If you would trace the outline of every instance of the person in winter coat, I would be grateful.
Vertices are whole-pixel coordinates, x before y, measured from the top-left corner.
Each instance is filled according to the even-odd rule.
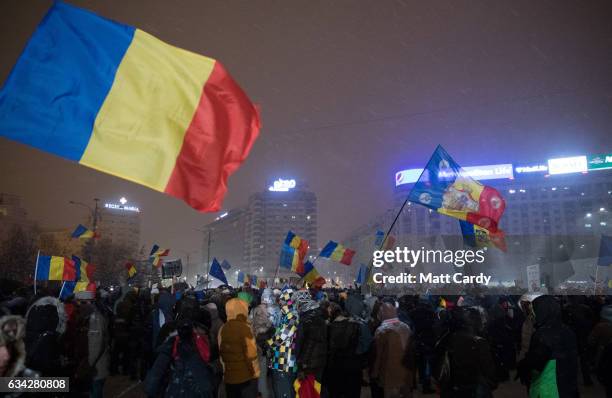
[[[278,299],[281,315],[275,325],[275,332],[271,339],[268,341],[270,356],[268,360],[268,366],[271,370],[272,376],[272,385],[275,398],[291,398],[295,396],[295,392],[293,386],[296,376],[297,370],[297,364],[295,354],[295,343],[299,318],[297,310],[292,299],[293,290],[289,289],[285,289],[280,294]]]
[[[229,300],[226,304],[227,323],[222,326],[219,333],[220,356],[224,367],[224,380],[227,398],[256,398],[258,390],[258,380],[260,372],[255,338],[247,318],[248,314],[248,304],[243,300],[236,298]]]
[[[78,382],[74,384],[82,389],[89,390],[90,396],[94,398],[102,397],[105,380],[109,376],[110,360],[108,321],[96,305],[94,291],[81,291],[74,294],[77,302],[76,327],[75,357],[78,361],[75,378]],[[92,368],[91,373],[85,372]]]
[[[323,313],[318,302],[314,301],[309,291],[305,290],[301,290],[294,293],[292,299],[298,311],[299,317],[296,340],[296,359],[298,367],[298,373],[297,377],[301,380],[305,378],[309,375],[313,375],[318,382],[322,381],[327,359],[327,327]]]
[[[519,300],[519,306],[524,314],[524,320],[521,329],[521,347],[517,358],[519,361],[523,359],[528,351],[531,338],[535,329],[534,315],[532,305],[534,299],[542,295],[541,293],[525,293]]]
[[[518,368],[521,381],[530,387],[530,396],[557,396],[561,398],[573,398],[579,396],[577,384],[578,360],[578,353],[575,334],[561,320],[561,309],[559,303],[551,296],[546,295],[536,298],[533,302],[533,308],[535,316],[535,331],[531,340],[529,350],[524,358],[519,364]]]
[[[590,368],[589,357],[587,347],[587,342],[588,336],[594,325],[592,312],[590,308],[586,303],[586,298],[583,296],[568,296],[569,302],[562,311],[564,323],[573,331],[576,337],[579,356],[579,364],[583,379],[584,385],[589,386],[593,384],[590,373]]]
[[[263,291],[261,298],[261,303],[254,308],[252,312],[252,321],[253,329],[255,333],[258,351],[260,374],[258,385],[259,392],[262,398],[270,398],[270,389],[268,385],[268,378],[266,362],[267,360],[266,354],[267,350],[267,341],[274,333],[273,319],[268,308],[272,306],[273,295],[271,289],[268,288]]]
[[[8,315],[0,318],[0,377],[4,377],[13,378],[17,377],[22,378],[37,378],[41,376],[38,373],[26,367],[26,352],[25,345],[23,340],[25,335],[25,323],[23,318],[19,316]],[[7,393],[3,394],[4,397],[17,397],[21,395],[21,392]]]
[[[477,309],[468,307],[456,307],[449,315],[449,331],[437,344],[435,348],[436,358],[433,369],[433,376],[439,386],[441,398],[489,398],[493,396],[492,392],[497,385],[495,365],[491,348],[488,342],[480,336],[483,327],[481,315]]]
[[[589,352],[595,360],[598,378],[602,382],[606,389],[607,398],[612,398],[612,305],[602,307],[600,314],[600,322],[594,328],[588,337],[587,343]]]
[[[344,398],[359,398],[361,391],[361,374],[363,361],[358,351],[359,347],[360,333],[360,323],[345,314],[337,303],[331,303],[330,308],[330,322],[328,326],[328,352],[327,365],[325,373],[324,382],[331,397]]]
[[[159,295],[157,304],[154,308],[151,315],[152,333],[151,331],[152,347],[154,351],[160,344],[164,342],[167,336],[161,331],[165,324],[174,320],[174,307],[176,303],[176,297],[163,289]]]
[[[27,356],[26,361],[27,366],[39,372],[45,377],[58,377],[63,375],[65,370],[62,363],[62,358],[63,350],[62,343],[63,337],[66,331],[67,319],[63,303],[54,297],[47,296],[39,299],[31,306],[26,314],[26,319],[25,340]]]
[[[219,354],[219,348],[218,341],[219,331],[223,325],[223,321],[220,319],[216,304],[211,302],[205,305],[204,309],[209,313],[211,321],[211,325],[209,333],[209,338],[211,350],[211,355],[210,362],[213,373],[213,379],[214,393],[216,397],[223,378],[223,366],[222,366]]]
[[[411,331],[409,327],[398,319],[396,307],[392,303],[384,302],[380,306],[378,317],[381,322],[375,333],[372,353],[373,361],[370,370],[372,398],[407,398],[412,397],[413,371],[406,366],[406,358],[411,354],[409,350],[411,335]]]
[[[155,361],[144,382],[144,389],[148,397],[157,397],[164,388],[165,376],[168,372],[168,379],[163,396],[167,398],[187,398],[192,397],[215,398],[213,373],[209,363],[211,350],[208,338],[208,333],[199,316],[195,315],[195,319],[183,318],[177,322],[177,328],[158,349],[158,354]]]
[[[135,319],[137,300],[137,292],[130,290],[124,292],[121,298],[115,303],[114,310],[115,317],[113,323],[113,341],[111,355],[111,372],[115,374],[119,373],[119,367],[122,375],[135,375],[136,370],[135,365],[133,347],[134,340],[130,332],[135,323]]]

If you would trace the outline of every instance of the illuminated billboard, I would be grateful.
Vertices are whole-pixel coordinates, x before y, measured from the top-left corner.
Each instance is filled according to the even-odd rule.
[[[477,180],[502,179],[514,178],[513,169],[513,164],[497,164],[495,165],[471,166],[462,168],[467,176],[469,176]],[[409,169],[397,172],[395,178],[396,186],[412,183],[416,182],[423,171],[423,169]]]
[[[519,174],[528,173],[547,173],[548,171],[548,166],[544,164],[529,164],[531,165],[526,165],[516,166],[515,168],[515,172]]]
[[[549,159],[548,164],[549,174],[553,175],[560,174],[583,172],[587,172],[587,157],[583,155],[583,156],[568,157],[564,158]]]
[[[285,179],[277,179],[277,180],[273,182],[273,185],[269,187],[269,191],[280,192],[285,192],[296,187],[296,181],[293,179],[283,180]]]
[[[588,157],[587,166],[588,170],[595,170],[612,169],[612,154],[602,154],[598,155],[592,155]]]

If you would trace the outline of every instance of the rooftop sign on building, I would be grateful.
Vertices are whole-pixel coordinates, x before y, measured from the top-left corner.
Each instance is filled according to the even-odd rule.
[[[127,201],[128,200],[123,197],[119,200],[120,204],[112,203],[105,203],[104,207],[110,209],[115,209],[124,211],[139,212],[140,212],[139,208],[135,206],[126,206]]]
[[[279,192],[286,192],[296,187],[296,181],[293,179],[278,179],[273,182],[273,185],[269,186],[268,190],[270,191]]]

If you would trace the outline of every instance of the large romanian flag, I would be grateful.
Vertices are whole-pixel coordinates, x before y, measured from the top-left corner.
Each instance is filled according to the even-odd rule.
[[[57,0],[38,27],[18,60],[0,93],[0,135],[81,164],[137,183],[181,199],[199,211],[219,211],[227,186],[227,178],[243,163],[259,133],[260,123],[258,111],[245,94],[220,63],[212,59],[172,46],[136,28],[111,21]]]
[[[42,280],[69,281],[77,281],[77,276],[76,265],[74,261],[65,257],[49,256],[39,256],[37,260],[35,272],[35,280],[41,281]]]
[[[442,147],[438,145],[423,172],[411,191],[409,195],[409,200],[427,207],[438,212],[476,225],[493,232],[497,231],[499,221],[505,209],[505,201],[499,192],[494,188],[483,185],[469,176],[450,156]]]

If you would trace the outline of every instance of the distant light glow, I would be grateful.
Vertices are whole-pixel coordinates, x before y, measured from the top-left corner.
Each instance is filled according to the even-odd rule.
[[[601,223],[600,221],[600,225],[602,226],[606,226],[607,224],[607,223],[602,221]]]
[[[285,180],[279,178],[273,182],[273,185],[268,188],[269,191],[278,192],[285,192],[296,187],[296,181],[293,179],[289,179]]]
[[[509,193],[512,194],[516,193],[516,190],[515,189],[511,189],[510,188]]]
[[[580,156],[562,158],[550,159],[548,161],[549,174],[553,175],[570,173],[583,172],[587,172],[587,157],[584,155]]]
[[[526,173],[543,172],[547,172],[548,170],[548,166],[543,164],[532,164],[534,165],[529,165],[519,166],[515,167],[515,172],[519,174]]]
[[[215,221],[217,221],[228,216],[229,212],[225,212],[219,215],[219,216],[215,218]]]
[[[122,205],[126,205],[124,204],[127,203],[127,199],[125,197],[121,197],[119,201]]]

